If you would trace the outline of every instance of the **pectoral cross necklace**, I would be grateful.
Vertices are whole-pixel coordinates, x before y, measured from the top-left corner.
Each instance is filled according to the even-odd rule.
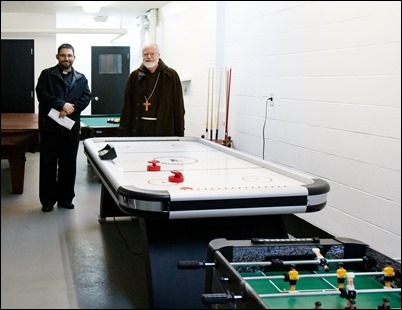
[[[157,86],[159,80],[160,74],[160,73],[159,71],[156,82],[152,91],[148,98],[144,95],[145,100],[146,100],[143,104],[145,108],[146,113],[147,112],[149,108],[149,107],[151,104],[152,103],[148,101],[152,96]]]

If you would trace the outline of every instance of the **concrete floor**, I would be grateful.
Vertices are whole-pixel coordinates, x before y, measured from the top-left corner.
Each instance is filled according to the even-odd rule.
[[[149,274],[148,246],[144,246],[144,238],[138,220],[127,217],[108,218],[106,222],[100,223],[98,219],[101,191],[101,184],[88,163],[81,142],[78,157],[78,168],[74,201],[75,209],[71,210],[56,207],[52,212],[42,213],[38,195],[39,165],[39,153],[26,153],[24,194],[18,195],[11,194],[10,174],[8,160],[1,160],[1,309],[126,309],[142,309],[150,307],[148,294]],[[156,308],[177,309],[202,308],[200,297],[204,282],[204,271],[185,273],[176,270],[177,260],[201,258],[206,255],[207,243],[214,238],[247,239],[251,228],[241,220],[229,219],[224,226],[220,220],[208,221],[208,225],[195,221],[180,223],[161,222],[150,225],[151,239],[159,240],[155,248],[156,252],[163,249],[163,253],[152,267],[152,273],[156,275],[152,282],[159,283],[152,291],[158,295]],[[328,234],[322,231],[293,215],[288,215],[280,219],[273,217],[271,225],[266,225],[266,219],[262,218],[263,224],[254,225],[252,231],[259,236],[276,238],[282,235],[281,223],[286,224],[285,231],[296,237],[312,237],[329,238]],[[168,260],[171,266],[168,273],[166,266]],[[166,241],[172,236],[174,241]],[[190,308],[187,303],[196,306]],[[179,282],[174,282],[178,279],[184,279]],[[258,230],[264,229],[263,234]]]
[[[88,164],[81,143],[78,158],[78,169],[76,183],[75,209],[71,210],[56,207],[52,212],[42,213],[38,195],[39,153],[27,153],[26,157],[24,193],[20,195],[11,194],[11,186],[8,160],[1,160],[1,309],[47,309],[114,309],[121,308],[142,309],[148,307],[145,270],[141,241],[136,239],[137,234],[135,221],[128,217],[110,219],[102,224],[98,222],[98,216],[101,185]]]

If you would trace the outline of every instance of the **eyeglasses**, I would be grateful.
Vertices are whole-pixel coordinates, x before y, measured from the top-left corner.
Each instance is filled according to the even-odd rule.
[[[143,53],[143,57],[151,56],[152,57],[156,55],[158,53]]]

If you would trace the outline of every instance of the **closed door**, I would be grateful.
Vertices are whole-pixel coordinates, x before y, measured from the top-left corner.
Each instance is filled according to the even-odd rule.
[[[92,49],[91,91],[94,98],[91,103],[91,114],[120,114],[123,106],[125,85],[130,71],[130,47],[126,46],[93,46]]]
[[[3,39],[1,41],[1,113],[34,113],[34,40],[25,40]]]

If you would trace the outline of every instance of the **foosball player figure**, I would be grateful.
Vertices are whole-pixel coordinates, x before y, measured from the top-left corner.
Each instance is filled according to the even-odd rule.
[[[382,304],[378,305],[377,309],[383,310],[384,309],[391,309],[389,301],[389,299],[385,297],[383,298],[382,299]]]
[[[363,256],[364,267],[365,271],[377,271],[375,267],[377,266],[377,262],[375,258],[370,256]]]
[[[327,259],[325,258],[321,258],[320,261],[319,266],[320,264],[321,268],[322,266],[325,272],[329,272],[330,268],[329,270]]]
[[[347,299],[351,300],[355,300],[356,296],[356,293],[354,283],[355,274],[353,272],[349,272],[348,274],[347,272]]]
[[[296,290],[296,285],[297,281],[299,278],[299,274],[297,270],[296,269],[296,265],[292,264],[291,266],[291,270],[288,272],[290,288],[289,290],[292,292]]]
[[[385,266],[382,271],[383,271],[384,275],[384,288],[392,288],[392,283],[394,279],[395,275],[394,269],[391,264],[391,262],[387,261]]]
[[[319,260],[319,266],[323,267],[323,268],[325,272],[329,272],[330,269],[329,269],[327,260],[321,253],[319,248],[313,248],[312,250],[315,255],[316,255],[316,259]]]
[[[336,271],[337,277],[338,289],[342,289],[344,288],[344,284],[346,277],[347,272],[345,268],[343,263],[339,263],[338,268]]]
[[[339,288],[340,293],[340,297],[345,298],[349,300],[353,300],[355,299],[357,294],[356,293],[354,285],[354,279],[355,275],[353,272],[349,272],[346,274],[347,280],[346,290],[345,288]]]
[[[316,301],[314,305],[314,309],[322,309],[321,306],[322,305],[320,301]]]
[[[355,299],[349,299],[347,302],[347,306],[343,309],[357,309],[356,304],[355,306],[356,302]]]

